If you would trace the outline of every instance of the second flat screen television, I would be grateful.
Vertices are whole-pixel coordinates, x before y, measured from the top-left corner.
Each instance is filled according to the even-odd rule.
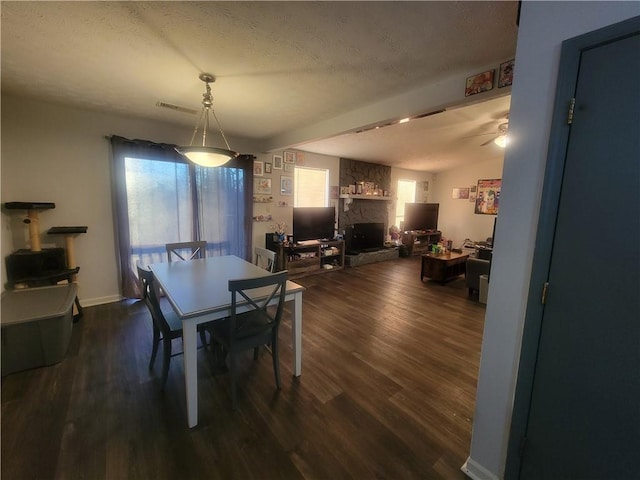
[[[437,203],[405,203],[404,222],[404,231],[437,230],[439,206]]]
[[[295,207],[293,210],[293,239],[295,243],[310,240],[331,240],[334,238],[335,214],[335,207]]]

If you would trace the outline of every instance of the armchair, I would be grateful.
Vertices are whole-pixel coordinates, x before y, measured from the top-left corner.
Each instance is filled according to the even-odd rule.
[[[489,275],[491,263],[490,260],[488,260],[472,257],[468,257],[466,264],[465,282],[470,296],[479,291],[480,287],[480,275]]]

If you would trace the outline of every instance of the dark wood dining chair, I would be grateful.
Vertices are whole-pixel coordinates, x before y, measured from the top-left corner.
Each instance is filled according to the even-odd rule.
[[[235,411],[237,405],[236,384],[236,357],[238,353],[250,349],[254,349],[254,360],[258,359],[258,351],[261,346],[270,345],[277,389],[281,388],[279,364],[278,332],[282,317],[288,272],[283,271],[274,274],[256,278],[229,280],[229,290],[231,294],[231,315],[223,320],[215,321],[209,324],[212,339],[213,351],[218,353],[218,363],[224,363],[228,356],[231,385],[232,406]],[[269,303],[276,298],[275,308],[267,308]],[[264,297],[259,300],[253,300],[256,296]]]
[[[138,265],[137,268],[138,277],[140,282],[143,299],[151,315],[153,330],[153,340],[152,351],[148,369],[152,370],[157,354],[159,344],[162,340],[163,346],[163,360],[161,382],[161,389],[163,391],[167,380],[171,357],[182,354],[183,352],[172,353],[172,343],[174,339],[182,338],[182,323],[179,317],[172,311],[163,311],[161,307],[160,298],[160,290],[155,280],[151,271]],[[207,345],[205,332],[208,326],[207,324],[198,325],[201,342],[203,346]]]
[[[205,258],[206,254],[206,241],[195,241],[191,242],[166,243],[166,250],[169,262],[171,262],[175,259],[183,260],[190,260],[198,258]]]
[[[270,250],[264,248],[258,247],[254,247],[255,261],[255,265],[268,271],[272,273],[275,272],[276,266],[276,253]]]

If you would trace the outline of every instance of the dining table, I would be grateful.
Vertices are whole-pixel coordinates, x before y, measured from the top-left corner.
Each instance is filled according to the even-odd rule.
[[[176,314],[182,320],[183,334],[184,369],[186,395],[187,417],[189,427],[196,427],[198,419],[197,325],[225,318],[231,315],[231,294],[228,287],[228,280],[261,277],[271,273],[239,257],[231,255],[209,257],[198,259],[165,263],[156,263],[149,265],[150,269]],[[293,376],[300,376],[302,367],[302,295],[305,287],[288,280],[286,284],[285,302],[292,302],[292,336],[293,360]],[[267,294],[265,289],[256,289],[255,299],[266,298]],[[277,297],[271,301],[277,303]]]

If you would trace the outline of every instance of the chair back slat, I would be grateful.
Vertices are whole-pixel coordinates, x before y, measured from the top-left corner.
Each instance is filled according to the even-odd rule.
[[[248,312],[238,313],[239,306],[245,308],[249,307],[249,313],[259,314],[266,322],[264,326],[265,331],[273,328],[277,329],[281,320],[284,306],[284,299],[286,292],[286,284],[288,276],[287,270],[273,274],[261,277],[243,279],[229,280],[229,290],[232,295],[230,326],[231,331],[230,336],[231,341],[242,332],[242,325],[235,322],[238,316],[246,315]],[[262,299],[254,299],[257,289],[272,287],[266,296],[261,292]],[[269,303],[277,297],[277,304],[274,312],[268,310]]]
[[[153,272],[138,265],[137,269],[139,280],[143,288],[143,298],[152,316],[152,320],[160,331],[166,333],[170,331],[170,328],[160,306],[160,290],[158,285],[153,276]]]
[[[169,262],[172,262],[175,256],[176,258],[183,261],[199,258],[205,258],[206,254],[206,248],[207,244],[206,241],[196,241],[192,242],[166,243],[166,250]]]
[[[254,247],[255,259],[255,265],[256,265],[272,273],[275,272],[276,266],[276,253],[270,250],[264,248],[258,247]]]

